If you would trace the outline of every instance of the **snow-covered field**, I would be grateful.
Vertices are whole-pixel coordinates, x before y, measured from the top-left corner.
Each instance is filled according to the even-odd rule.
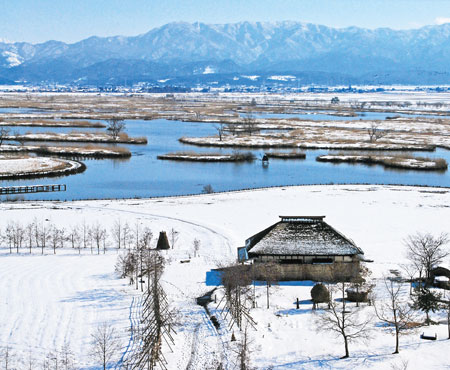
[[[448,231],[450,216],[450,189],[389,186],[344,185],[340,186],[317,186],[289,187],[193,196],[139,200],[101,200],[97,201],[0,203],[0,227],[3,232],[10,221],[25,224],[34,220],[69,228],[76,224],[99,222],[109,229],[116,220],[127,221],[132,227],[137,222],[152,229],[155,244],[159,231],[174,228],[181,233],[174,249],[163,253],[169,261],[163,276],[163,284],[171,304],[178,313],[174,352],[165,349],[169,369],[208,369],[216,361],[221,361],[226,369],[233,369],[236,344],[230,342],[231,334],[223,326],[217,333],[202,308],[195,304],[195,298],[212,289],[205,285],[205,275],[210,269],[236,259],[236,248],[242,246],[245,239],[277,221],[279,215],[325,215],[328,223],[352,239],[374,263],[369,265],[376,279],[405,261],[404,238],[418,231],[436,234]],[[136,346],[130,339],[130,323],[136,321],[140,293],[115,275],[114,268],[117,252],[111,249],[105,254],[91,255],[89,250],[82,250],[80,256],[69,248],[54,253],[49,247],[42,257],[38,248],[30,256],[24,247],[19,254],[10,254],[3,241],[0,259],[0,347],[9,345],[18,362],[26,363],[29,351],[39,362],[47,352],[59,349],[67,341],[78,359],[80,368],[93,368],[96,364],[89,358],[90,336],[96,326],[105,321],[111,322],[120,334],[124,358],[130,358]],[[317,330],[309,301],[312,284],[306,281],[300,285],[274,287],[271,291],[271,309],[265,309],[265,287],[258,287],[258,308],[251,311],[257,323],[256,330],[250,329],[252,364],[259,369],[360,368],[388,369],[404,360],[408,360],[408,369],[449,369],[446,325],[442,324],[412,332],[402,337],[400,355],[391,355],[395,340],[375,319],[371,340],[350,345],[350,359],[338,360],[343,354],[343,345],[339,339]],[[438,341],[423,341],[418,336],[423,331],[438,335]],[[193,239],[200,239],[199,257],[193,257]],[[223,324],[223,315],[215,311],[215,303],[208,305]],[[364,315],[373,315],[373,306],[363,308]],[[443,320],[443,315],[434,313],[433,320]],[[301,301],[300,310],[295,309],[296,297]],[[189,258],[191,263],[179,263]]]

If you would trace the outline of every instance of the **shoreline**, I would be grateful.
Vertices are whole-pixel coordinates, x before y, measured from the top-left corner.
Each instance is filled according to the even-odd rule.
[[[216,191],[212,193],[197,193],[170,195],[158,195],[146,197],[137,197],[139,196],[124,198],[78,198],[69,200],[53,199],[34,199],[36,200],[25,199],[19,201],[24,203],[35,202],[43,202],[47,203],[52,202],[66,203],[71,202],[77,202],[108,201],[117,201],[156,200],[184,198],[195,197],[211,196],[227,194],[236,194],[269,190],[274,189],[292,188],[296,187],[300,188],[313,187],[346,187],[367,187],[368,189],[363,191],[371,191],[370,187],[390,188],[394,187],[405,188],[410,188],[427,189],[432,192],[434,188],[439,193],[445,193],[450,192],[450,186],[425,185],[415,184],[404,184],[358,183],[323,183],[321,184],[303,184],[279,185],[232,190]],[[12,201],[0,200],[0,204],[5,202],[14,203],[18,202],[14,200]],[[348,190],[351,191],[359,191],[357,190]]]
[[[320,150],[324,149],[333,150],[354,150],[377,151],[423,151],[432,152],[436,150],[437,145],[405,144],[379,144],[365,143],[356,142],[353,144],[345,143],[332,143],[328,142],[320,143],[317,142],[307,143],[283,141],[277,138],[276,141],[266,142],[231,142],[220,141],[216,138],[207,137],[203,138],[197,137],[193,138],[187,137],[182,137],[178,140],[184,144],[206,147],[220,147],[262,149],[278,148],[311,150],[315,149]]]
[[[78,147],[64,146],[60,147],[56,146],[24,146],[4,145],[0,147],[0,153],[33,153],[52,156],[54,155],[68,157],[75,157],[98,158],[98,159],[105,158],[130,158],[132,155],[130,151],[124,147],[119,150],[115,148],[89,147]]]
[[[58,134],[54,133],[36,134],[31,134],[6,136],[3,141],[17,141],[21,140],[25,142],[70,142],[89,143],[128,144],[145,145],[149,142],[146,137],[140,137],[134,138],[128,137],[115,139],[108,135],[95,133],[81,133],[69,134]]]

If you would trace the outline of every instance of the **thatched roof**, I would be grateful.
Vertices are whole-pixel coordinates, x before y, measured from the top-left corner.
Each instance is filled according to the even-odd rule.
[[[325,216],[280,216],[281,221],[247,239],[246,244],[247,251],[250,258],[260,255],[268,255],[279,256],[283,255],[300,256],[350,256],[364,253],[354,243],[325,222],[323,220]]]
[[[170,248],[170,247],[167,236],[165,231],[161,231],[159,235],[159,238],[157,244],[156,249],[161,250],[171,249]]]

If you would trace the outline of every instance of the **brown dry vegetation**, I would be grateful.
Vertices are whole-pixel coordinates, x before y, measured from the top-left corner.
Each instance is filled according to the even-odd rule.
[[[269,151],[271,152],[266,152],[265,155],[270,158],[287,159],[303,159],[307,158],[305,153],[293,151],[289,152],[285,152]]]
[[[256,157],[250,152],[235,152],[231,154],[224,154],[215,152],[201,153],[189,151],[185,151],[183,152],[179,152],[169,153],[162,155],[157,156],[158,159],[163,160],[193,161],[204,162],[234,162],[253,161]]]
[[[82,120],[67,120],[61,121],[57,120],[33,119],[16,119],[12,120],[8,119],[4,119],[0,122],[0,126],[4,126],[35,127],[82,127],[103,128],[107,126],[100,122],[94,122]]]
[[[355,111],[391,112],[393,116],[399,113],[421,113],[441,115],[442,119],[432,119],[421,117],[402,117],[381,122],[389,132],[381,139],[376,141],[374,146],[384,147],[389,144],[402,145],[406,148],[416,149],[415,144],[450,148],[450,120],[445,117],[447,111],[441,111],[442,107],[449,109],[450,104],[439,102],[416,102],[413,107],[410,102],[394,101],[349,101],[331,105],[329,99],[310,97],[306,99],[302,95],[286,97],[279,95],[243,95],[223,94],[219,95],[203,94],[151,94],[130,96],[116,95],[83,95],[61,94],[50,95],[28,94],[3,94],[0,103],[0,107],[39,108],[47,111],[29,115],[43,120],[55,117],[69,119],[151,119],[162,118],[186,121],[215,122],[240,124],[244,123],[244,117],[239,117],[238,112],[244,114],[251,112],[292,113],[303,111],[325,111],[331,114],[342,116],[354,116]],[[279,147],[313,147],[314,143],[320,143],[319,147],[323,147],[324,143],[345,144],[365,143],[369,141],[366,128],[357,127],[359,121],[340,121],[326,124],[334,127],[324,127],[324,122],[303,120],[294,118],[285,120],[273,119],[254,119],[259,128],[293,130],[290,134],[292,141],[287,144],[280,144]],[[280,133],[279,137],[288,142],[284,133]],[[0,118],[8,115],[1,113]],[[242,143],[236,146],[247,146]]]
[[[316,160],[321,162],[346,163],[351,163],[376,164],[380,164],[386,167],[404,169],[409,169],[429,171],[447,171],[448,165],[445,159],[440,158],[434,159],[436,158],[417,157],[404,155],[398,156],[370,155],[353,155],[337,154],[339,155],[323,156],[316,157]],[[425,164],[432,164],[426,167]]]

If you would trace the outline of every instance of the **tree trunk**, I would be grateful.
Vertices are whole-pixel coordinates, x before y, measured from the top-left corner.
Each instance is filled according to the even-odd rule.
[[[395,334],[396,338],[396,343],[395,352],[394,350],[393,354],[398,354],[399,352],[399,331],[397,327],[396,328]]]
[[[349,356],[348,341],[348,340],[346,336],[344,336],[345,351],[345,355],[341,358],[348,358]]]
[[[267,309],[269,309],[269,283],[270,282],[266,281],[267,293]]]

